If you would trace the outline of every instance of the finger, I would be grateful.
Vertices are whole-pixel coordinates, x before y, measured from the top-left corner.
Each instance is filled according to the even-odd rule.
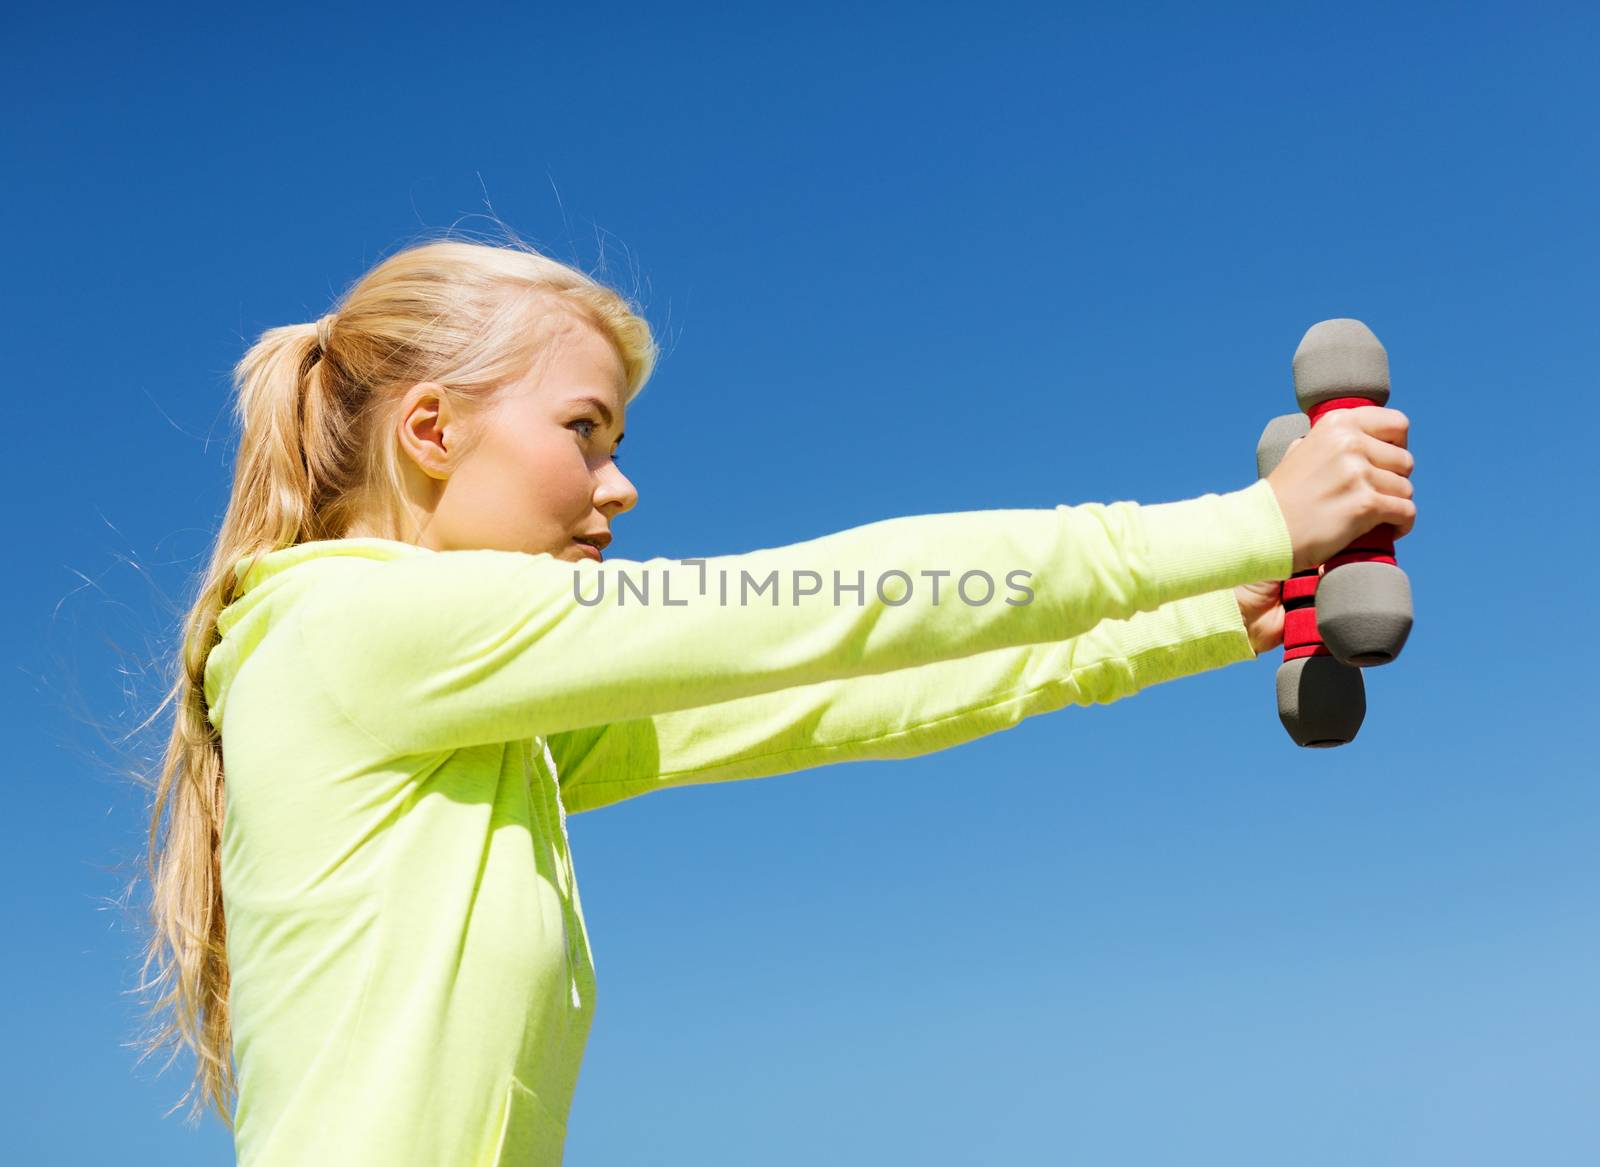
[[[1376,438],[1403,448],[1408,445],[1409,419],[1402,411],[1393,408],[1368,405],[1337,411],[1348,415],[1351,421],[1361,429]]]
[[[1412,530],[1416,520],[1417,510],[1413,500],[1406,500],[1403,504],[1405,508],[1398,519],[1392,521],[1396,539],[1401,538],[1409,534]]]
[[[1376,489],[1385,495],[1409,500],[1414,498],[1414,485],[1409,478],[1375,466],[1370,469],[1368,479]]]
[[[1415,459],[1408,449],[1366,434],[1363,434],[1364,448],[1368,461],[1373,465],[1398,475],[1409,477],[1414,469]]]
[[[1398,538],[1410,533],[1416,520],[1417,508],[1414,499],[1380,492],[1376,494],[1372,508],[1375,515],[1374,526],[1387,523],[1395,529],[1395,537]]]

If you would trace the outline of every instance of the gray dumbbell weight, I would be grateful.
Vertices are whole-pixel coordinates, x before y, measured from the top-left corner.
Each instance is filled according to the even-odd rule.
[[[1395,660],[1405,644],[1414,620],[1409,577],[1395,564],[1377,557],[1394,557],[1394,529],[1386,523],[1354,541],[1324,573],[1316,591],[1317,628],[1330,652],[1342,662],[1359,667],[1374,667]],[[1297,400],[1307,415],[1327,402],[1337,399],[1359,399],[1378,406],[1388,403],[1390,383],[1386,350],[1367,326],[1357,319],[1341,318],[1322,321],[1307,330],[1292,361]]]

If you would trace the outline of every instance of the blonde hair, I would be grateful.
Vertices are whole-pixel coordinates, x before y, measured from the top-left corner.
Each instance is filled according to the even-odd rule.
[[[421,381],[440,382],[472,410],[531,368],[551,332],[544,324],[564,311],[596,327],[614,345],[625,367],[628,401],[645,386],[658,353],[647,324],[620,292],[517,241],[501,245],[443,238],[395,252],[359,279],[321,321],[266,329],[234,369],[235,407],[241,431],[230,501],[184,626],[180,660],[166,698],[177,712],[154,785],[148,841],[151,934],[144,952],[142,989],[159,989],[150,1014],[162,1019],[141,1057],[169,1043],[188,1045],[196,1055],[195,1079],[173,1110],[198,1090],[189,1121],[209,1102],[230,1130],[235,1099],[220,859],[225,793],[222,741],[208,720],[203,686],[205,661],[217,642],[217,615],[233,600],[236,562],[304,541],[343,537],[360,521],[364,533],[413,542],[403,501],[395,415],[406,389]]]

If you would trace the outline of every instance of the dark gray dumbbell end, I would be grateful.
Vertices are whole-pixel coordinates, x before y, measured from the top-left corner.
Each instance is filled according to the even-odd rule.
[[[1307,436],[1310,430],[1310,419],[1303,411],[1275,417],[1267,424],[1258,442],[1256,453],[1258,477],[1267,477],[1277,466],[1294,440]]]
[[[1364,683],[1360,669],[1346,665],[1330,656],[1314,655],[1285,660],[1276,672],[1276,687],[1280,721],[1297,745],[1310,748],[1328,748],[1346,744],[1355,738],[1363,722],[1366,710]]]
[[[1308,412],[1315,406],[1329,399],[1346,396],[1368,396],[1376,405],[1386,405],[1389,396],[1390,380],[1386,350],[1366,324],[1352,318],[1336,318],[1315,323],[1305,334],[1294,355],[1292,365],[1297,399],[1303,411]]]
[[[1320,637],[1331,653],[1345,664],[1361,668],[1376,667],[1393,661],[1401,653],[1413,624],[1413,602],[1408,577],[1397,565],[1380,562],[1349,562],[1322,574],[1315,595],[1316,625]]]

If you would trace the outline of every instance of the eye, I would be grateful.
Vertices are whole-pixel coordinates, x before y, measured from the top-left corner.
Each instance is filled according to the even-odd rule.
[[[569,425],[576,426],[586,426],[590,427],[590,431],[582,435],[587,440],[593,437],[594,431],[598,428],[600,424],[597,420],[589,418],[581,418],[574,421]],[[614,451],[610,459],[614,462],[620,462],[620,453]]]

